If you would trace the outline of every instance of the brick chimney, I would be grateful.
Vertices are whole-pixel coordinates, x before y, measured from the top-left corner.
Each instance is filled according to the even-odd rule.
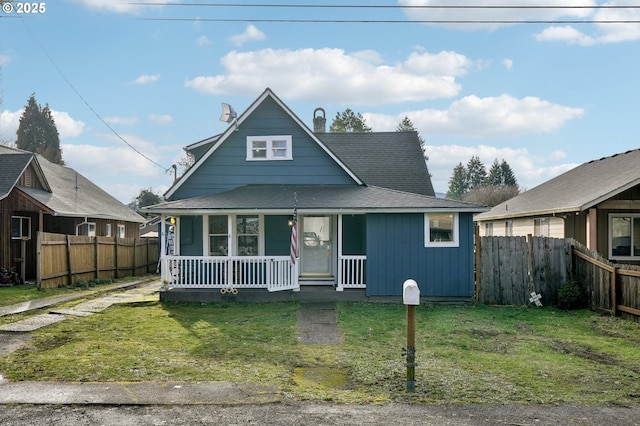
[[[314,133],[325,133],[326,131],[326,123],[325,112],[323,108],[317,108],[314,110],[313,117]],[[318,115],[319,112],[321,112],[321,116]]]

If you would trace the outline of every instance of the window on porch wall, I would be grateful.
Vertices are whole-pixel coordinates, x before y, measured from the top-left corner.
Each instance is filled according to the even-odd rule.
[[[256,215],[240,215],[236,217],[237,245],[237,254],[240,256],[259,256],[259,217]]]
[[[229,252],[228,249],[228,219],[226,215],[213,215],[208,217],[209,229],[209,255],[214,256],[227,256]]]

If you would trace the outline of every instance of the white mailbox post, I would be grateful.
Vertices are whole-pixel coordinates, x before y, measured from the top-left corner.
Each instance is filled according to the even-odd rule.
[[[407,376],[407,391],[415,391],[415,312],[415,307],[420,305],[420,290],[415,280],[409,279],[403,283],[403,302],[407,307],[407,345],[403,352],[406,356]]]

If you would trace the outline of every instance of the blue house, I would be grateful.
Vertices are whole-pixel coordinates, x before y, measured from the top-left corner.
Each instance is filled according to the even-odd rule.
[[[170,239],[175,240],[174,250],[161,256],[161,275],[165,284],[164,301],[213,300],[230,296],[237,300],[304,300],[305,296],[320,290],[329,299],[395,298],[401,296],[403,282],[409,278],[417,280],[424,299],[470,299],[474,296],[473,214],[488,210],[481,206],[435,197],[417,132],[325,133],[326,121],[322,108],[314,110],[314,131],[306,126],[268,87],[223,133],[190,145],[185,149],[194,156],[195,162],[164,195],[167,201],[144,209],[173,224],[174,235],[160,234],[163,246]]]

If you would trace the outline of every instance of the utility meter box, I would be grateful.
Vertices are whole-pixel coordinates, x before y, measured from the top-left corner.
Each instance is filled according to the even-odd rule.
[[[403,287],[403,303],[406,305],[420,305],[420,291],[418,286],[415,280],[409,279],[404,282]]]

